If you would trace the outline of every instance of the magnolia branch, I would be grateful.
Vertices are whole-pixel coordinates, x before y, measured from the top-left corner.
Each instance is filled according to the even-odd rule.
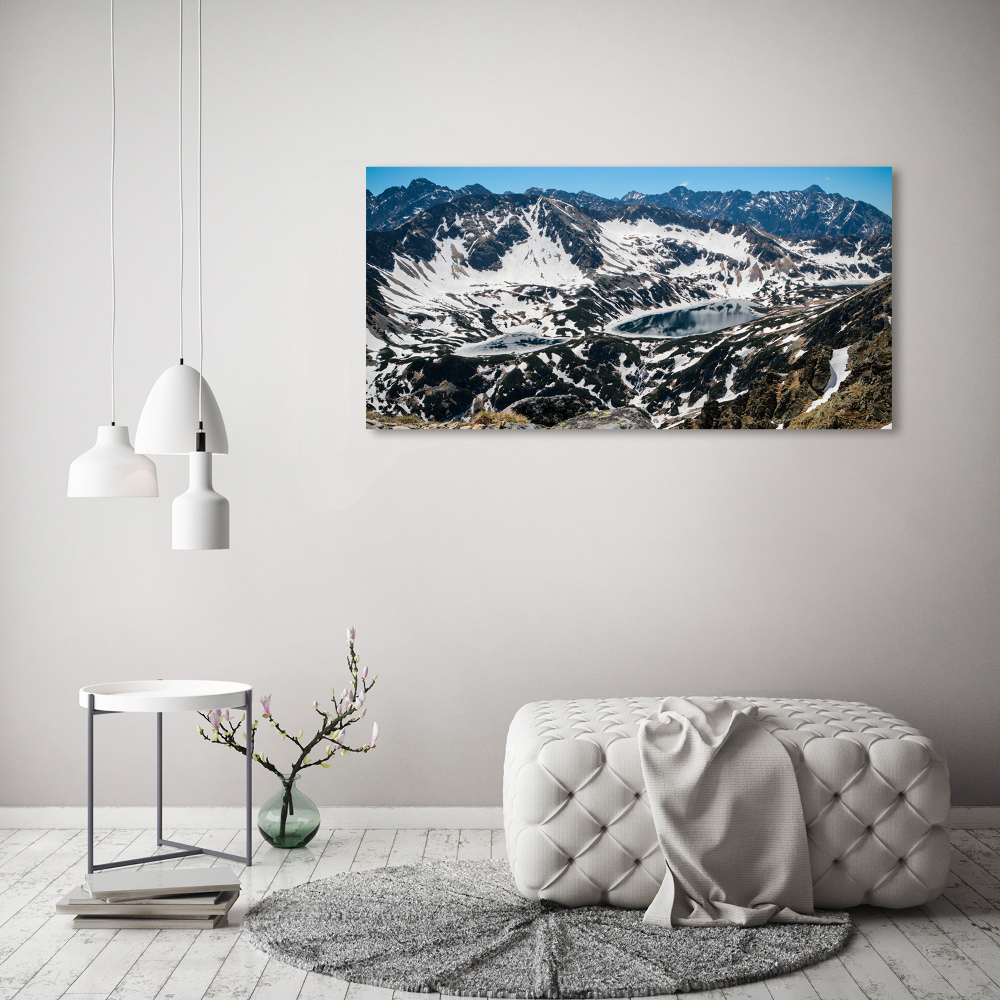
[[[348,632],[347,663],[351,679],[350,685],[337,698],[335,689],[331,689],[332,712],[325,710],[315,701],[312,707],[323,720],[315,734],[304,742],[302,729],[294,735],[281,726],[271,714],[270,695],[261,696],[262,715],[283,738],[291,741],[301,751],[286,775],[264,755],[254,751],[252,759],[276,775],[287,787],[300,771],[318,765],[328,769],[330,760],[338,749],[343,756],[352,753],[366,753],[375,748],[379,730],[377,723],[373,725],[371,741],[357,747],[342,742],[342,734],[351,726],[361,721],[366,716],[365,699],[377,680],[377,674],[368,679],[368,668],[359,669],[359,658],[354,647],[355,631],[352,627]],[[207,722],[208,727],[199,726],[199,734],[208,741],[228,746],[246,756],[245,713],[237,719],[227,711],[217,710],[197,713]],[[258,721],[253,721],[252,728],[255,744]],[[309,757],[318,747],[320,751],[314,760]],[[323,754],[322,745],[329,744]]]

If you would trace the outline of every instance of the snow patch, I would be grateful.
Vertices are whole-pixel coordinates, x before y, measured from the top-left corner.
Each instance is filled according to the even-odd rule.
[[[735,375],[738,370],[737,366],[733,365],[726,379],[726,394],[719,398],[718,402],[725,402],[733,400],[737,398],[749,390],[743,390],[737,393],[733,391],[733,383]]]
[[[837,390],[850,373],[847,367],[849,347],[834,350],[830,362],[831,374],[822,396],[808,407],[805,412],[809,413],[827,401]]]

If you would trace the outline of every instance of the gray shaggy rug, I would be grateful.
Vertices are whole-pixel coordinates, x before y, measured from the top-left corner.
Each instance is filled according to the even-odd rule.
[[[463,996],[527,998],[570,998],[647,996],[731,986],[793,971],[831,956],[845,946],[852,932],[850,922],[835,924],[777,924],[754,928],[666,928],[642,924],[643,911],[597,906],[573,908],[526,900],[516,890],[506,861],[446,861],[344,874],[274,893],[250,908],[244,921],[253,944],[290,965],[353,982],[412,992],[435,992]]]

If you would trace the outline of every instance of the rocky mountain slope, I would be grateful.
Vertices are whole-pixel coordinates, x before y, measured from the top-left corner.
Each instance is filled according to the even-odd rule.
[[[374,366],[371,397],[376,411],[414,413],[428,420],[449,421],[487,410],[521,412],[545,426],[559,426],[563,419],[544,419],[546,410],[568,420],[588,412],[637,407],[655,426],[667,429],[726,428],[796,429],[817,428],[879,428],[892,422],[892,279],[887,278],[843,298],[776,313],[724,331],[665,340],[640,339],[610,335],[572,338],[554,347],[523,356],[467,358],[453,354],[411,357],[404,362],[380,358]]]
[[[780,238],[743,223],[705,220],[670,207],[639,203],[587,208],[540,193],[500,196],[477,191],[430,206],[396,229],[368,232],[368,406],[375,412],[437,421],[466,420],[481,412],[496,412],[535,397],[570,397],[571,419],[584,419],[583,411],[634,408],[655,427],[879,427],[891,422],[891,235]]]

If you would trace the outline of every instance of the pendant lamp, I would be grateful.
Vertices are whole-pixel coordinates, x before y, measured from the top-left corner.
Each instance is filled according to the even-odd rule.
[[[168,369],[157,379],[142,410],[136,432],[137,446],[152,454],[189,454],[189,487],[172,504],[172,548],[180,550],[229,549],[229,501],[214,490],[212,483],[212,453],[228,454],[228,440],[225,425],[216,399],[202,372],[184,363],[184,219],[183,178],[183,0],[180,0],[180,133],[179,146],[181,169],[180,196],[181,244],[181,319],[180,362]],[[203,370],[204,348],[202,309],[201,197],[202,189],[202,71],[201,48],[202,29],[201,0],[198,0],[198,234],[198,308],[200,367]]]
[[[114,0],[111,0],[111,76],[112,92],[111,221],[111,424],[98,426],[96,444],[70,464],[67,495],[71,497],[158,497],[156,466],[149,458],[135,452],[130,444],[127,426],[117,425],[115,409],[115,291],[114,195],[116,118],[114,19]]]
[[[172,502],[172,548],[179,550],[229,549],[229,501],[214,490],[212,482],[212,452],[203,450],[190,453],[189,488]],[[204,435],[199,434],[199,440],[203,441]]]
[[[197,449],[197,436],[200,420],[204,425],[207,453],[228,454],[228,440],[225,425],[216,399],[209,385],[194,367],[181,363],[169,368],[158,378],[149,394],[140,416],[135,435],[136,447],[145,454],[190,454]],[[199,419],[199,401],[202,415]]]
[[[134,451],[129,441],[128,427],[113,423],[98,426],[96,444],[70,464],[67,496],[76,498],[83,497],[157,497],[158,493],[156,466],[149,458]]]

